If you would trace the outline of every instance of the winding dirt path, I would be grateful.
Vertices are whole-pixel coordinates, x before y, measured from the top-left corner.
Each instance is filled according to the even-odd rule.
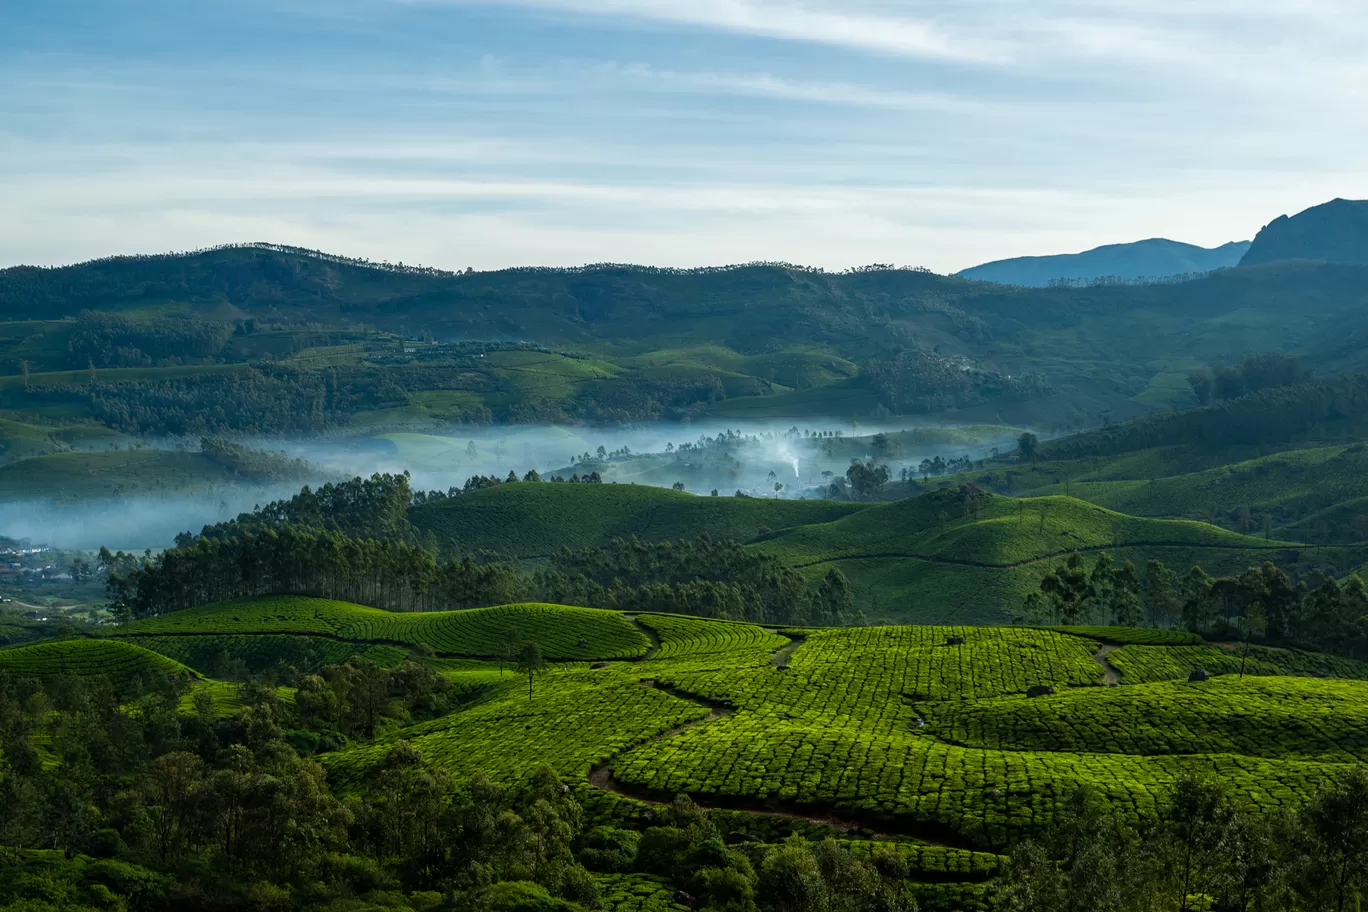
[[[1104,669],[1104,686],[1112,687],[1120,685],[1121,673],[1108,659],[1108,655],[1119,647],[1114,644],[1102,644],[1092,658]]]

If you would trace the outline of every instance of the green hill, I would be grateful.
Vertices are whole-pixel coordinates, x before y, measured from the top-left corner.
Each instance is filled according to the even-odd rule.
[[[751,540],[763,531],[828,521],[860,511],[864,506],[834,502],[698,496],[666,489],[639,485],[516,483],[473,491],[410,511],[410,521],[421,530],[431,533],[443,548],[458,552],[488,550],[519,559],[546,557],[560,548],[600,547],[615,538],[637,537],[644,540],[690,539],[706,535],[716,540]]]
[[[276,454],[262,453],[229,444],[218,443],[198,452],[192,450],[147,448],[54,452],[0,465],[0,501],[51,500],[73,502],[138,494],[173,494],[208,486],[294,481],[302,477],[309,467]]]
[[[191,670],[179,662],[130,642],[110,640],[71,639],[0,649],[0,672],[16,678],[36,678],[41,680],[56,676],[107,677],[118,691],[126,690],[138,680],[150,681],[175,675],[194,675]]]
[[[875,618],[964,623],[999,622],[1035,588],[1052,563],[1074,552],[1109,552],[1140,567],[1155,557],[1176,568],[1200,564],[1213,573],[1237,569],[1284,556],[1297,546],[1240,535],[1200,522],[1145,519],[1118,513],[1066,496],[1018,499],[990,495],[967,499],[961,491],[945,489],[894,503],[881,504],[828,523],[802,526],[769,535],[752,547],[781,558],[816,580],[835,565],[852,580],[858,606]]]
[[[547,659],[594,660],[635,657],[646,653],[651,641],[619,613],[594,609],[532,604],[443,612],[400,614],[346,603],[306,597],[277,596],[213,604],[137,621],[114,632],[120,638],[198,634],[229,635],[257,634],[323,636],[358,643],[405,646],[429,645],[440,655],[496,657],[502,653],[508,632],[538,643]]]

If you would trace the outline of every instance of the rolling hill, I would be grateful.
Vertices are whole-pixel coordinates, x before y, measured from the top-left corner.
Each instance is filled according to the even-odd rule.
[[[1240,570],[1267,560],[1288,560],[1299,546],[1240,535],[1199,522],[1145,519],[1117,513],[1074,498],[1059,496],[1019,499],[988,495],[966,498],[963,492],[947,488],[893,503],[877,505],[832,522],[801,526],[767,535],[750,547],[779,557],[815,581],[836,566],[850,579],[858,606],[874,619],[892,618],[923,623],[999,623],[1020,607],[1051,567],[1073,553],[1111,552],[1119,563],[1128,560],[1141,567],[1156,557],[1171,567],[1203,566],[1213,573]]]
[[[516,559],[546,558],[560,548],[599,548],[615,538],[635,537],[648,541],[691,539],[706,535],[716,540],[750,540],[765,531],[816,522],[826,522],[861,510],[863,505],[835,502],[699,496],[645,485],[516,483],[482,489],[410,510],[409,519],[420,530],[431,533],[443,549],[463,553],[485,550]]]

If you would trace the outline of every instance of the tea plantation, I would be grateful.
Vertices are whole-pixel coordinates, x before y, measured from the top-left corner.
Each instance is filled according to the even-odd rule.
[[[1243,808],[1270,814],[1302,800],[1338,768],[1368,759],[1368,665],[1315,653],[1215,644],[1178,632],[1129,628],[907,627],[773,629],[679,615],[623,613],[535,604],[427,614],[394,614],[316,598],[274,597],[214,605],[134,622],[104,639],[58,641],[0,650],[0,672],[23,676],[82,669],[128,682],[140,675],[206,672],[227,661],[264,669],[280,661],[304,669],[359,656],[391,667],[407,658],[431,665],[465,695],[444,715],[385,731],[318,757],[341,791],[364,796],[395,743],[404,740],[459,779],[481,772],[516,791],[538,765],[548,764],[573,787],[591,822],[650,825],[654,806],[684,792],[750,838],[773,842],[790,832],[833,833],[863,849],[869,839],[893,840],[908,857],[925,908],[977,908],[1001,854],[1017,839],[1054,819],[1058,803],[1078,784],[1091,785],[1119,818],[1136,821],[1148,816],[1181,770],[1215,772]],[[610,909],[676,911],[674,898],[648,877],[603,874],[600,886]],[[550,661],[528,675],[498,661],[511,637],[536,641]],[[194,688],[210,691],[221,714],[238,705],[235,687],[200,677]],[[1213,675],[1206,681],[1188,682],[1195,666]]]
[[[63,675],[107,677],[116,690],[124,691],[140,679],[151,680],[170,676],[194,674],[186,666],[161,654],[127,642],[74,639],[39,643],[0,650],[0,673],[17,678],[35,678],[40,680]]]

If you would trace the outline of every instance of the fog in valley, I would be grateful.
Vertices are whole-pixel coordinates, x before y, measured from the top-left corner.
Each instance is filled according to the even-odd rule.
[[[546,479],[598,473],[604,483],[631,483],[667,487],[681,485],[688,492],[808,499],[832,496],[831,484],[840,484],[853,459],[888,466],[892,480],[924,474],[923,461],[943,460],[938,471],[954,470],[965,459],[982,459],[995,449],[1010,450],[1020,429],[997,426],[927,426],[907,422],[863,423],[836,420],[660,424],[618,429],[529,425],[294,440],[242,440],[237,443],[262,451],[279,452],[307,462],[299,477],[286,481],[207,483],[193,479],[159,478],[157,494],[126,494],[77,500],[62,498],[0,502],[0,536],[71,549],[158,549],[170,546],[177,534],[231,518],[258,505],[295,494],[305,483],[315,486],[359,475],[409,472],[414,491],[459,489],[474,475],[509,476],[535,471]]]

